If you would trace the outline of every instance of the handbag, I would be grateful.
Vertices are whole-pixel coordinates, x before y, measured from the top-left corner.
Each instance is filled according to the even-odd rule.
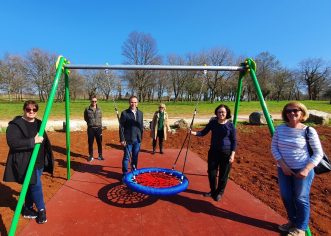
[[[331,165],[330,161],[325,153],[323,151],[323,157],[322,159],[317,166],[314,167],[314,172],[317,174],[321,174],[326,173],[331,171]],[[308,148],[308,150],[311,157],[313,155],[313,151],[309,143],[309,136],[308,138],[309,130],[309,126],[308,126],[305,131],[305,136]]]

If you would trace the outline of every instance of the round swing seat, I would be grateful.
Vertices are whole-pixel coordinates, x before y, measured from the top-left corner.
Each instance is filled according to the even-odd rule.
[[[162,196],[167,196],[174,195],[186,190],[189,182],[185,175],[178,171],[170,169],[160,168],[144,168],[135,170],[126,174],[124,178],[124,183],[131,189],[136,192],[142,193],[147,195]]]

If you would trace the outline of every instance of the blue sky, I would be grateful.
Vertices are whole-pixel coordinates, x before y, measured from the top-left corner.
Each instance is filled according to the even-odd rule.
[[[61,54],[70,60],[72,64],[103,64],[107,62],[113,64],[121,64],[124,60],[121,54],[121,47],[132,31],[148,33],[156,40],[159,53],[164,56],[174,53],[184,55],[189,52],[198,52],[216,47],[224,47],[230,49],[236,56],[255,57],[259,52],[267,51],[276,56],[284,66],[294,68],[301,60],[309,58],[321,58],[329,62],[331,61],[331,0],[283,0],[275,1],[261,0],[255,1],[225,0],[169,0],[163,1],[153,0],[115,0],[96,0],[90,1],[78,0],[40,1],[0,0],[1,5],[0,12],[0,59],[7,53],[24,55],[33,48],[40,48],[51,53]]]

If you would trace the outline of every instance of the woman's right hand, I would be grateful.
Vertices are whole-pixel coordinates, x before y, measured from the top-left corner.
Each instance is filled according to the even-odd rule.
[[[194,130],[189,129],[189,131],[192,135],[196,135],[197,132],[193,131]]]
[[[42,143],[44,139],[43,137],[39,136],[39,134],[37,133],[34,139],[35,140],[35,144]]]

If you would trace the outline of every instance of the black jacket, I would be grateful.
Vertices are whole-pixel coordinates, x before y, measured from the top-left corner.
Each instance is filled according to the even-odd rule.
[[[3,180],[9,182],[16,182],[22,184],[24,180],[28,167],[34,146],[35,146],[34,139],[28,136],[28,131],[21,116],[18,116],[14,118],[14,120],[10,121],[6,133],[7,143],[9,147],[9,151],[6,165]],[[45,131],[44,136],[44,159],[44,171],[53,174],[54,164],[54,160],[50,142]],[[31,178],[30,184],[35,184],[37,179],[36,176],[35,165]],[[40,128],[41,122],[40,120],[36,119],[38,123],[38,128]]]
[[[127,143],[131,143],[135,141],[141,142],[142,141],[143,129],[143,113],[139,110],[137,108],[136,115],[136,120],[134,114],[131,110],[130,108],[126,110],[125,110],[121,113],[120,122],[120,140],[121,142],[125,140]],[[124,138],[123,136],[124,133]]]
[[[84,119],[89,127],[102,127],[102,113],[101,109],[97,106],[95,112],[90,106],[86,108],[84,112]]]

